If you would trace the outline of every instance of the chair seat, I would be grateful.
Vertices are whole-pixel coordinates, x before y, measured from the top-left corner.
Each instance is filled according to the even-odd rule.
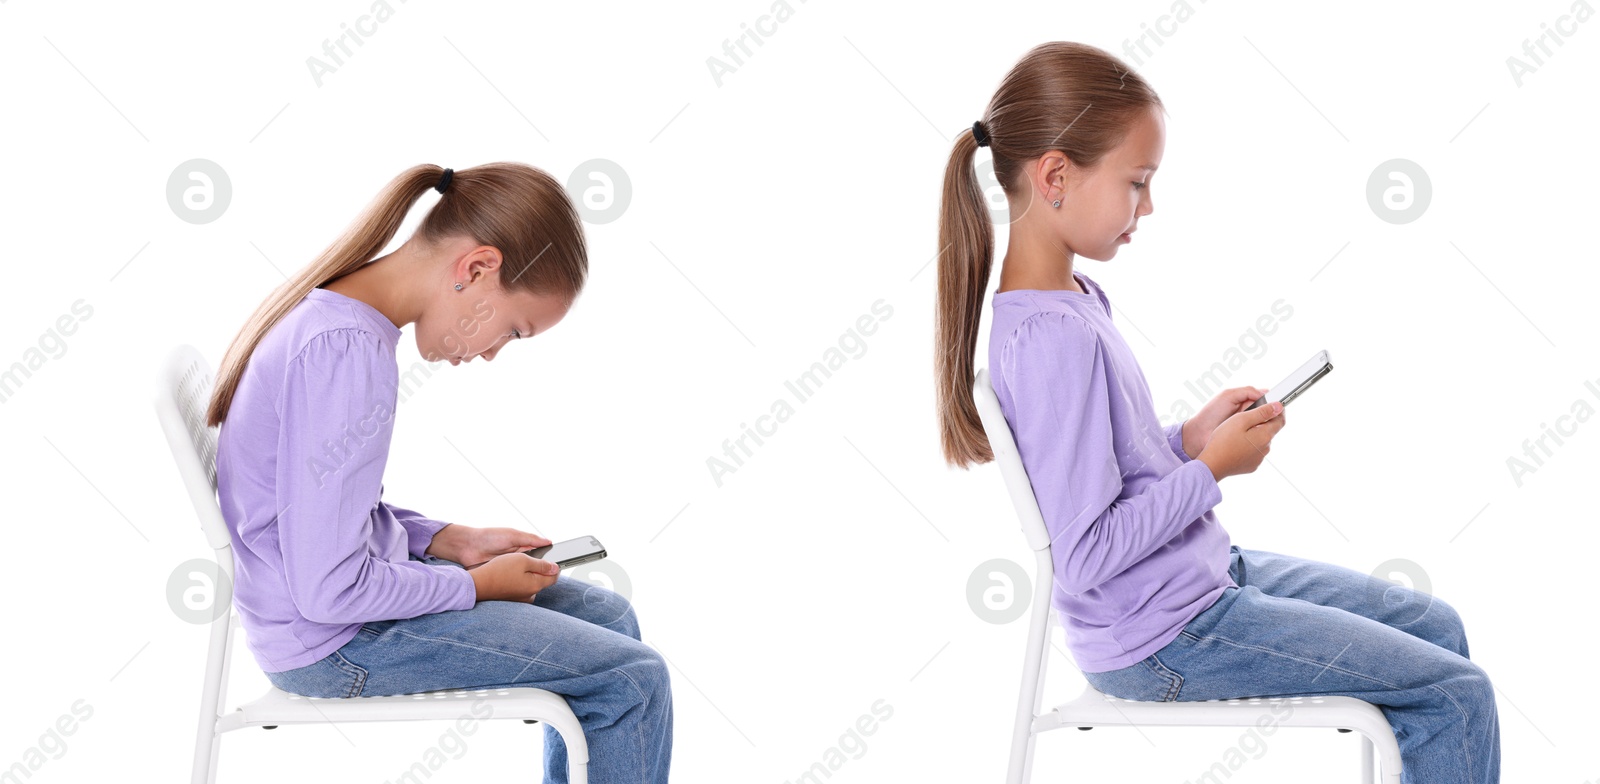
[[[1276,725],[1352,729],[1370,738],[1393,738],[1393,729],[1379,709],[1371,704],[1355,698],[1342,696],[1312,696],[1266,697],[1184,702],[1139,701],[1117,698],[1098,691],[1092,686],[1087,686],[1079,696],[1037,717],[1033,724],[1033,732],[1072,726],[1249,726],[1258,724],[1265,715]]]
[[[493,689],[452,689],[399,695],[344,698],[326,698],[306,697],[270,687],[260,698],[241,705],[233,712],[220,718],[216,727],[219,733],[247,727],[287,724],[323,724],[340,721],[446,720],[478,715],[470,705],[479,699],[487,702],[488,712],[480,718],[541,720],[553,725],[567,738],[580,730],[580,725],[563,697],[547,690],[528,687]]]

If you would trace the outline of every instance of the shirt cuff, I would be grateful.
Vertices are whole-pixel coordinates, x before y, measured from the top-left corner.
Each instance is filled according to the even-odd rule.
[[[457,602],[448,609],[454,610],[470,610],[476,605],[476,586],[470,573],[461,567],[449,565],[434,565],[437,570],[445,573],[447,580],[458,583],[462,586]]]
[[[451,523],[419,516],[415,517],[397,515],[396,519],[406,531],[408,539],[408,551],[420,560],[427,558],[427,550],[437,532]]]
[[[1185,465],[1175,470],[1189,470],[1199,475],[1196,481],[1200,483],[1205,511],[1213,508],[1223,500],[1219,482],[1213,474],[1208,464],[1202,461],[1190,460],[1190,465]]]
[[[1179,458],[1181,462],[1189,462],[1193,459],[1186,452],[1183,447],[1182,440],[1182,429],[1187,420],[1183,420],[1166,427],[1165,429],[1170,448]]]

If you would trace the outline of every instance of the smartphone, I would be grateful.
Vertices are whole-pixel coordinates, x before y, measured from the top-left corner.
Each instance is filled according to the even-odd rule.
[[[533,557],[553,562],[564,569],[569,566],[585,563],[606,557],[606,550],[594,536],[585,536],[527,550],[522,552]]]
[[[1328,350],[1322,350],[1246,409],[1248,411],[1267,404],[1271,401],[1279,401],[1286,405],[1312,386],[1317,381],[1330,372],[1332,368]]]

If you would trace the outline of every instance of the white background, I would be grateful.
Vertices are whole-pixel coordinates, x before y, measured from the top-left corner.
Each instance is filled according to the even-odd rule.
[[[1205,403],[1186,386],[1237,349],[1247,358],[1227,384],[1269,386],[1324,347],[1337,369],[1297,403],[1261,470],[1225,480],[1217,514],[1238,545],[1322,559],[1366,573],[1399,558],[1464,615],[1474,656],[1497,685],[1506,781],[1580,782],[1600,778],[1587,700],[1595,513],[1579,482],[1593,477],[1600,440],[1594,334],[1595,84],[1600,25],[1583,21],[1519,87],[1506,62],[1570,10],[1566,3],[1297,5],[1197,1],[1179,23],[1167,2],[907,5],[802,1],[718,87],[706,62],[772,8],[765,1],[621,5],[404,2],[318,87],[305,62],[371,9],[367,1],[294,4],[0,4],[4,164],[0,195],[11,283],[0,290],[0,367],[49,355],[0,405],[9,523],[1,767],[23,760],[79,698],[94,711],[34,775],[38,781],[187,778],[207,637],[168,608],[165,586],[179,564],[208,554],[150,406],[156,364],[174,344],[193,343],[215,367],[248,313],[290,272],[308,263],[407,165],[524,161],[564,180],[586,160],[609,159],[627,171],[633,200],[617,221],[588,227],[592,282],[560,326],[485,363],[442,367],[400,407],[385,498],[452,522],[601,537],[630,579],[646,639],[670,660],[676,707],[675,782],[788,782],[820,760],[879,699],[893,710],[828,782],[1002,780],[1027,623],[988,624],[967,605],[973,569],[994,557],[1031,565],[996,467],[948,468],[940,455],[932,373],[937,208],[951,139],[980,116],[1000,78],[1035,43],[1076,39],[1124,56],[1159,92],[1169,112],[1165,158],[1151,185],[1155,210],[1113,261],[1077,260],[1107,291],[1167,422],[1172,406]],[[447,723],[246,729],[223,738],[221,781],[274,782],[315,765],[318,780],[391,781],[438,743]],[[1241,730],[1141,728],[1043,735],[1035,780],[1190,781],[1241,743]],[[705,463],[768,408],[880,298],[894,313],[720,488]],[[1355,781],[1356,736],[1294,729],[1275,733],[1230,781]],[[490,721],[433,776],[439,782],[538,777],[540,728]],[[193,157],[217,162],[234,188],[226,214],[203,226],[180,221],[165,197],[167,177]],[[1426,214],[1404,226],[1380,221],[1365,197],[1368,176],[1393,157],[1422,166],[1434,189]],[[1562,418],[1566,441],[1518,484],[1506,463]],[[230,703],[267,688],[239,639]],[[1057,650],[1048,699],[1075,695],[1082,680]],[[93,313],[58,343],[47,334],[80,298]],[[1248,334],[1280,298],[1294,310],[1271,337]],[[1160,26],[1160,46],[1135,61],[1123,45]],[[400,345],[401,368],[420,362],[408,327]]]

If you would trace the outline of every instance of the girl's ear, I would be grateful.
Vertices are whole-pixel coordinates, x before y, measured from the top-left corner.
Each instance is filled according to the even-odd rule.
[[[1066,192],[1070,164],[1063,152],[1052,150],[1040,156],[1031,168],[1030,174],[1033,181],[1034,190],[1043,197],[1048,197],[1054,188],[1058,192]]]

